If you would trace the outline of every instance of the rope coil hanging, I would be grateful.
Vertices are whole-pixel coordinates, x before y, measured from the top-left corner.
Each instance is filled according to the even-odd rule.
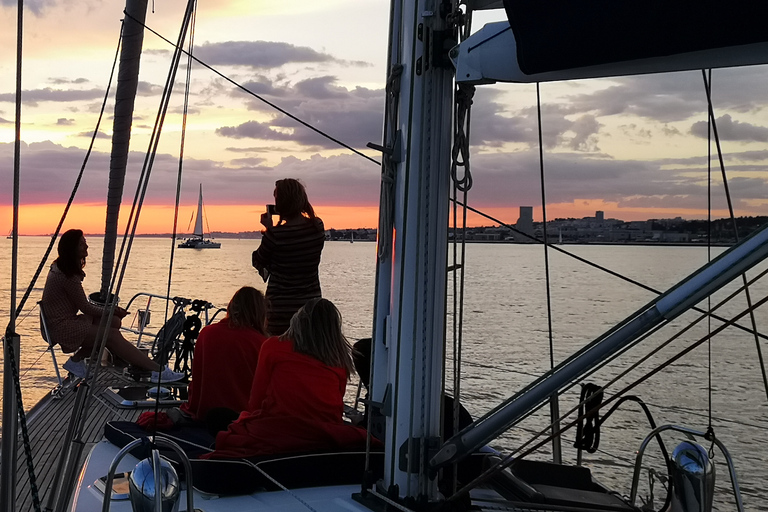
[[[396,164],[400,155],[394,154],[401,149],[397,147],[399,142],[399,133],[396,128],[403,66],[396,63],[392,68],[387,82],[386,89],[385,123],[388,130],[387,138],[384,142],[388,145],[382,149],[380,206],[380,213],[378,231],[379,235],[378,246],[378,257],[380,261],[386,260],[391,253],[392,233],[394,218],[394,189],[396,170]]]

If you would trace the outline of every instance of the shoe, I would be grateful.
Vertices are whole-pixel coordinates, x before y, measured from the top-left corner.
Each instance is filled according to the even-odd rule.
[[[86,378],[87,374],[87,366],[84,360],[74,361],[71,357],[64,363],[63,368],[76,377],[81,378]]]
[[[184,372],[175,372],[167,366],[165,366],[161,373],[156,371],[151,372],[150,382],[155,383],[161,383],[173,382],[178,381],[182,379],[186,376]]]

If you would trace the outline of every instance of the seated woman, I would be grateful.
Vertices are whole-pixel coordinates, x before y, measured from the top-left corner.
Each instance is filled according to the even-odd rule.
[[[251,393],[249,408],[225,431],[218,434],[215,451],[202,457],[218,459],[330,450],[348,450],[365,449],[366,431],[343,420],[343,398],[350,373],[354,371],[350,347],[341,330],[341,316],[336,307],[327,299],[311,299],[292,318],[287,332],[281,337],[268,339],[262,346]]]
[[[83,271],[88,253],[88,246],[81,230],[72,229],[67,231],[61,236],[57,247],[58,257],[51,266],[44,288],[41,304],[46,318],[48,330],[52,338],[51,343],[58,343],[64,353],[73,354],[63,367],[77,377],[86,378],[87,368],[84,359],[90,355],[95,341],[102,339],[103,333],[98,327],[105,309],[91,304],[86,297],[82,284],[85,275]],[[116,306],[112,322],[109,327],[106,345],[110,352],[130,364],[147,371],[151,371],[151,381],[170,382],[180,380],[185,375],[162,367],[153,361],[123,337],[119,330],[121,318],[125,317],[128,312]]]
[[[215,422],[218,417],[227,423],[237,418],[240,412],[247,410],[251,390],[260,350],[266,338],[266,301],[261,291],[246,285],[237,291],[228,304],[226,317],[218,322],[207,326],[201,330],[195,345],[192,369],[192,380],[189,385],[189,400],[179,408],[194,420],[206,421],[209,412],[213,412],[211,420]]]

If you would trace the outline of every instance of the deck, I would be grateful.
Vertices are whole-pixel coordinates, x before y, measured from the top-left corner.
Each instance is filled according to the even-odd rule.
[[[59,457],[64,444],[64,440],[75,403],[77,386],[81,380],[70,381],[68,378],[64,383],[65,390],[59,399],[55,399],[49,394],[31,409],[27,415],[28,427],[34,468],[41,505],[44,509],[53,482]],[[84,423],[82,439],[85,445],[77,468],[81,467],[92,446],[102,438],[104,425],[108,421],[118,420],[133,421],[146,409],[120,408],[102,394],[109,387],[125,386],[135,382],[111,367],[102,367],[97,376],[91,401]],[[29,477],[21,434],[18,435],[16,493],[17,499],[15,511],[33,511],[34,509]]]

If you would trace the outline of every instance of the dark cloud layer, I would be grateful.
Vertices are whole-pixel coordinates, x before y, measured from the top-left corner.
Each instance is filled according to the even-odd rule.
[[[357,206],[378,204],[380,168],[356,155],[347,154],[328,158],[317,155],[304,159],[285,157],[275,166],[266,165],[261,157],[235,159],[227,165],[209,160],[185,159],[182,198],[189,202],[195,198],[198,184],[203,183],[208,204],[265,204],[270,202],[275,180],[287,176],[299,178],[306,183],[313,204]],[[647,162],[618,160],[573,151],[548,153],[545,162],[548,204],[594,199],[615,202],[621,207],[706,208],[706,159],[675,163],[672,159]],[[477,153],[471,159],[475,185],[470,193],[470,204],[477,207],[529,205],[540,206],[539,151],[533,149],[511,153]],[[84,155],[83,150],[46,142],[22,145],[22,201],[28,204],[65,202]],[[726,163],[729,170],[739,172],[729,182],[737,215],[746,210],[747,202],[768,198],[768,165],[752,162],[757,155],[752,152],[726,154]],[[148,204],[170,204],[174,196],[178,163],[176,155],[159,154],[156,159],[147,200]],[[103,152],[93,152],[77,202],[103,202],[106,195],[109,163],[109,155]],[[143,155],[133,151],[129,157],[125,197],[132,196]],[[11,184],[0,180],[0,203],[9,205]],[[12,143],[0,144],[0,163],[12,161]],[[719,194],[714,207],[725,206]]]
[[[768,128],[747,123],[732,119],[731,115],[727,114],[716,120],[718,134],[721,140],[729,141],[748,142],[764,142],[768,141]],[[709,124],[705,121],[700,121],[693,124],[691,128],[691,134],[701,138],[708,138],[709,134]]]
[[[54,5],[58,2],[55,0],[25,0],[24,4],[25,8],[34,14],[38,16],[42,14],[45,9]],[[18,2],[15,0],[0,0],[0,6],[5,7],[16,7]]]
[[[348,62],[337,59],[328,54],[320,52],[308,47],[294,45],[282,42],[254,41],[231,41],[219,43],[206,43],[195,49],[195,56],[210,65],[216,66],[227,65],[243,66],[256,69],[265,69],[276,68],[291,63],[332,63],[360,66],[366,64],[359,62]]]
[[[368,142],[377,142],[381,141],[382,113],[384,101],[384,90],[373,90],[360,87],[348,89],[336,85],[334,77],[324,76],[301,81],[292,86],[277,87],[265,77],[248,84],[263,92],[267,99],[280,95],[280,105],[310,125],[355,148],[364,148]],[[249,106],[254,110],[262,111],[275,115],[269,122],[249,121],[236,126],[219,127],[215,132],[221,136],[240,139],[246,138],[279,141],[291,141],[307,147],[336,148],[337,144],[282,114],[276,114],[271,107],[254,100]]]
[[[596,92],[568,96],[568,104],[572,112],[593,112],[599,116],[629,114],[665,123],[685,120],[698,115],[706,120],[707,102],[701,71],[673,73],[611,79],[611,83],[617,84]],[[759,110],[768,105],[768,90],[762,86],[768,79],[768,65],[714,71],[712,77],[712,99],[716,112],[723,110],[745,113]]]
[[[78,89],[62,89],[42,88],[22,91],[22,101],[24,105],[35,106],[40,102],[69,102],[93,100],[104,96],[104,91],[99,89],[80,90]],[[15,93],[2,93],[0,96],[0,102],[4,102],[15,103]]]

